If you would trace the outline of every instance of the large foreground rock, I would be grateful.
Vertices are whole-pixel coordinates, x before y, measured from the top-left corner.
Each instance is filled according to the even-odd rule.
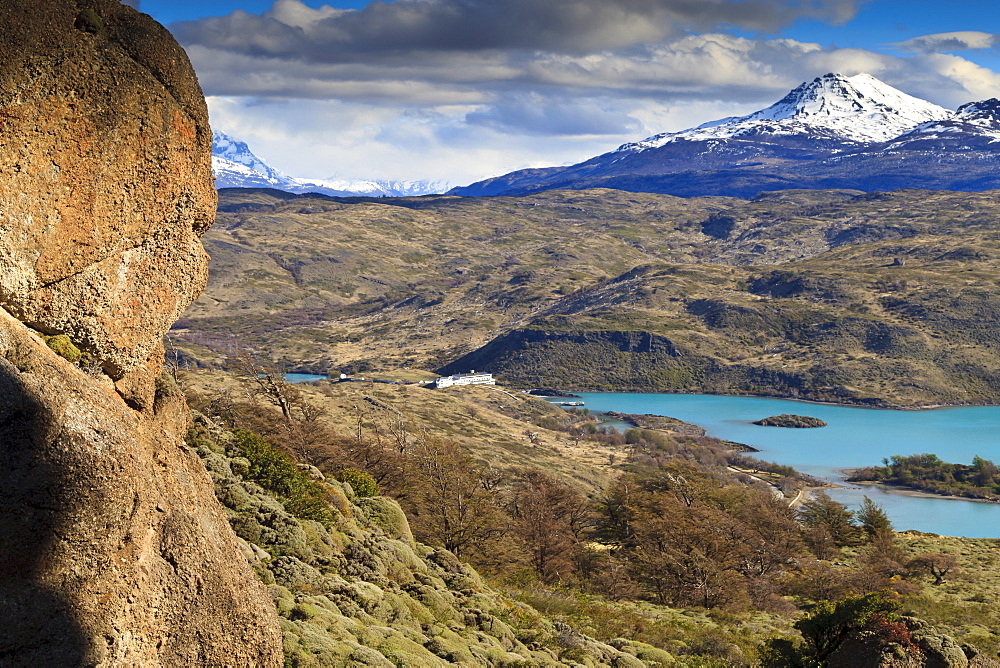
[[[129,408],[111,387],[89,378],[44,345],[34,334],[4,312],[0,312],[0,599],[0,665],[25,666],[139,665],[146,666],[264,666],[281,664],[281,643],[273,602],[242,555],[222,508],[214,500],[211,482],[199,458],[183,443],[189,415],[183,399],[163,383],[149,415]]]
[[[198,238],[212,222],[215,204],[210,168],[211,136],[204,99],[184,52],[159,24],[114,0],[11,0],[0,4],[0,279],[0,666],[269,666],[281,664],[281,638],[273,603],[243,555],[199,459],[183,444],[189,417],[183,400],[161,377],[163,333],[205,285],[207,260]],[[44,344],[43,335],[65,335],[88,354],[86,370],[65,360]]]

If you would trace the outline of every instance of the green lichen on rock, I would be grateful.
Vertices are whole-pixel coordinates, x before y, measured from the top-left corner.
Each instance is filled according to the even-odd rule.
[[[410,545],[414,545],[414,539],[404,512],[397,502],[387,497],[356,498],[356,503],[363,511],[366,518],[375,526],[381,529],[389,536]]]
[[[48,347],[65,359],[74,364],[79,363],[83,357],[84,353],[74,344],[68,335],[63,334],[52,336],[46,336],[44,340]]]

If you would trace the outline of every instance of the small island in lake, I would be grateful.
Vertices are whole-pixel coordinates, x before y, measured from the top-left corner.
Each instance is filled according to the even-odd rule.
[[[764,426],[769,426],[791,428],[817,428],[827,426],[826,422],[820,419],[813,417],[788,414],[782,414],[761,419],[753,422],[753,424]]]

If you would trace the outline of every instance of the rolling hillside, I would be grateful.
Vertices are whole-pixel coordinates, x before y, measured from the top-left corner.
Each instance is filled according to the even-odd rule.
[[[237,348],[263,350],[290,369],[340,373],[403,367],[490,370],[516,385],[560,385],[583,389],[675,390],[753,393],[893,405],[996,402],[1000,386],[991,370],[998,366],[997,205],[994,193],[811,191],[769,193],[755,199],[676,197],[605,190],[544,193],[527,197],[346,200],[247,190],[223,191],[218,221],[204,239],[213,259],[209,288],[170,335],[190,358],[217,363]]]

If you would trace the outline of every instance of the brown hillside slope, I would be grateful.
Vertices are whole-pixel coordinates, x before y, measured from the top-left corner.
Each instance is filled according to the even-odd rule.
[[[161,25],[114,0],[19,0],[0,5],[0,126],[4,139],[0,152],[0,462],[0,665],[280,665],[282,648],[273,604],[243,557],[202,465],[183,441],[189,418],[183,400],[160,380],[162,334],[205,285],[206,259],[197,237],[211,224],[215,200],[210,171],[210,133],[204,101],[185,54]]]

